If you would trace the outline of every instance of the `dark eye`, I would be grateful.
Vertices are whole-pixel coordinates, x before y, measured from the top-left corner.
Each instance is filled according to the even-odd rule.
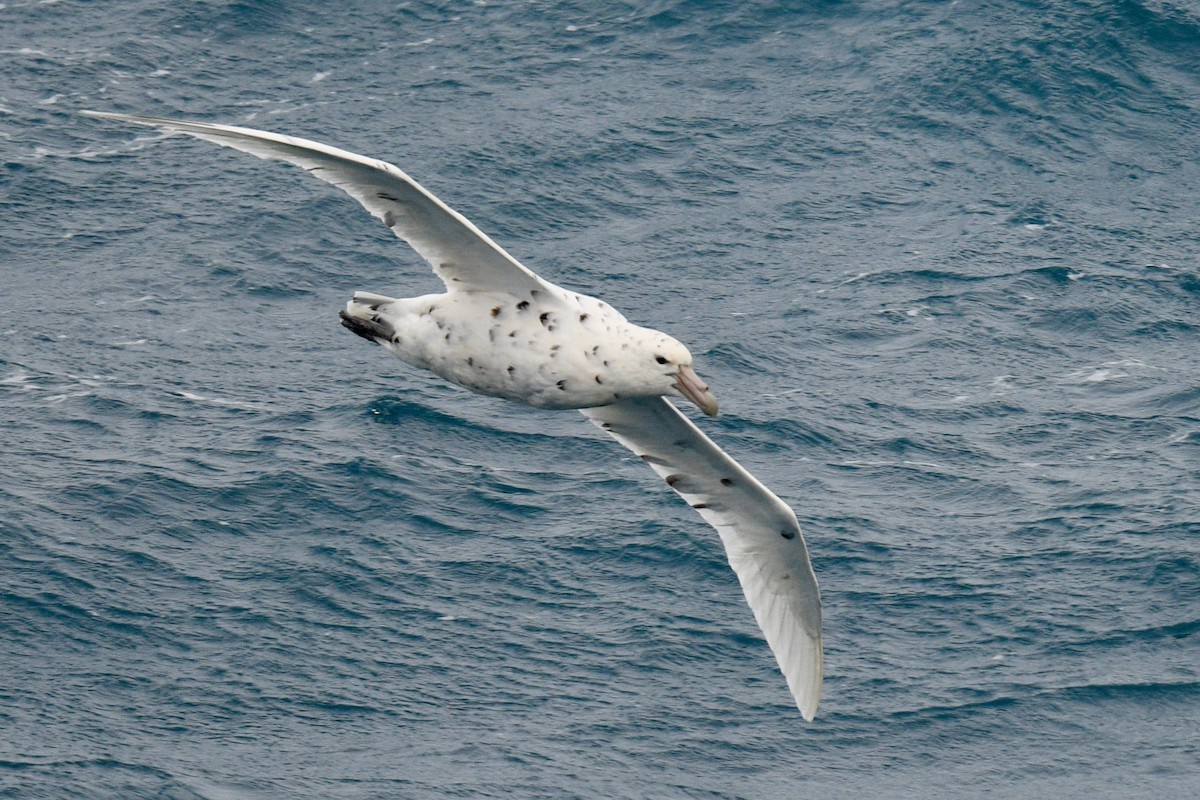
[[[658,364],[664,364],[668,363],[668,359],[661,355],[655,355],[655,359]]]

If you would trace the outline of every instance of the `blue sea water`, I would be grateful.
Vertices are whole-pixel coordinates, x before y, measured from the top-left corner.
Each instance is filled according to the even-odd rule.
[[[98,3],[3,0],[0,20],[0,798],[1193,798],[1200,792],[1200,14],[1194,3],[1142,0],[1030,2],[288,2],[281,0]],[[197,142],[78,116],[83,107],[230,122],[311,137],[398,164],[549,280],[592,294],[689,344],[724,413],[700,424],[799,513],[825,597],[826,689],[816,722],[801,721],[710,528],[625,451],[572,412],[542,412],[468,394],[368,347],[338,326],[336,312],[354,289],[408,296],[438,289],[429,268],[344,195],[296,170]]]

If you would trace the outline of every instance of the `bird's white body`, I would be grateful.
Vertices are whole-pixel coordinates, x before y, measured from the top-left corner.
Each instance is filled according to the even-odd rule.
[[[176,131],[262,157],[286,161],[345,191],[428,260],[446,285],[446,293],[401,300],[359,291],[340,313],[343,325],[408,362],[470,390],[544,408],[576,408],[640,457],[717,530],[750,607],[774,653],[802,716],[812,720],[819,702],[823,671],[820,595],[797,520],[791,509],[718,447],[663,396],[680,395],[713,416],[718,404],[691,368],[692,356],[682,344],[664,333],[634,325],[605,302],[562,289],[530,271],[469,222],[393,165],[304,139],[231,126],[85,111],[89,115]]]
[[[618,311],[598,299],[553,288],[557,291],[535,289],[520,297],[506,293],[457,291],[398,300],[360,292],[347,305],[345,313],[368,327],[365,332],[402,360],[472,391],[550,409],[581,408],[607,405],[626,397],[657,396],[669,390],[674,370],[656,363],[654,355],[674,350],[670,337],[629,323]],[[663,381],[647,391],[647,379],[659,378]]]

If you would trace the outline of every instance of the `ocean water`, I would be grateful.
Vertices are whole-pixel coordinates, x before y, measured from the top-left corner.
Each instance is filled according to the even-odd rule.
[[[1030,2],[290,2],[3,2],[0,20],[0,797],[25,798],[1193,798],[1200,792],[1200,15],[1194,3],[1141,0]],[[703,428],[797,510],[824,593],[827,681],[817,721],[803,723],[726,565],[716,534],[625,451],[573,412],[541,412],[466,393],[370,348],[338,326],[336,311],[357,288],[405,297],[438,289],[428,267],[348,198],[297,170],[197,142],[78,116],[86,108],[233,122],[313,138],[397,163],[549,280],[605,298],[631,318],[686,341],[724,410]]]

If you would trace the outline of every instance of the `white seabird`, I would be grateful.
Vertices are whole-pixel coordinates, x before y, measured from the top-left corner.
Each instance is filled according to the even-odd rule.
[[[358,291],[340,313],[343,325],[406,361],[470,390],[545,408],[575,408],[640,457],[717,530],[746,597],[805,720],[813,719],[819,703],[823,672],[820,595],[795,513],[697,428],[665,396],[682,396],[711,416],[717,414],[717,401],[693,369],[688,349],[667,334],[630,324],[623,315],[602,301],[557,287],[529,270],[468,221],[391,164],[305,139],[233,126],[87,111],[86,115],[179,132],[264,158],[286,161],[345,191],[428,261],[446,286],[446,293],[401,299]]]

